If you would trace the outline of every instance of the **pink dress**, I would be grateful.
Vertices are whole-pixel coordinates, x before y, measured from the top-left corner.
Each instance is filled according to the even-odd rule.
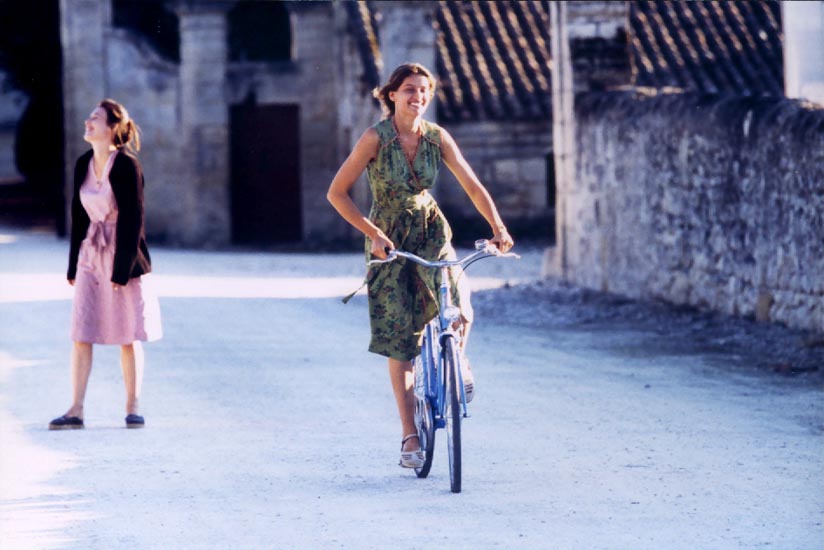
[[[80,200],[91,221],[85,237],[80,246],[71,321],[71,341],[98,344],[130,344],[136,341],[151,341],[161,337],[160,313],[156,297],[146,290],[140,277],[130,279],[126,285],[114,291],[111,281],[115,251],[116,229],[118,210],[109,179],[109,172],[117,153],[113,152],[110,156],[99,181],[95,174],[92,156],[86,178],[80,189]]]

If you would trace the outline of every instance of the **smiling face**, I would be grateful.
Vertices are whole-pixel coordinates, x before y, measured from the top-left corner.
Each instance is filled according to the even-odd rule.
[[[85,121],[85,127],[84,140],[90,143],[98,143],[113,144],[113,130],[109,126],[107,122],[107,115],[105,110],[101,107],[96,107]]]
[[[423,115],[428,105],[432,95],[432,92],[429,79],[425,76],[420,74],[413,74],[406,77],[396,91],[389,92],[388,97],[395,105],[395,113],[402,116],[410,116],[417,117]]]

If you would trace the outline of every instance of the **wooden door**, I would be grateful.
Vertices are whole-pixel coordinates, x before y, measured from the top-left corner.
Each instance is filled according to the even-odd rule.
[[[231,110],[231,186],[232,238],[235,243],[263,245],[300,241],[302,237],[301,196],[300,179],[299,109],[298,105],[263,105],[245,104],[233,106]]]

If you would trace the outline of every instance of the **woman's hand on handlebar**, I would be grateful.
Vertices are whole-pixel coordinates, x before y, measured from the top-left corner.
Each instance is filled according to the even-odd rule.
[[[382,231],[378,230],[375,235],[376,236],[371,237],[371,244],[370,251],[373,256],[382,260],[386,258],[389,252],[390,252],[396,248],[392,242]]]
[[[499,227],[496,231],[492,239],[490,239],[490,243],[494,244],[502,253],[506,253],[514,246],[514,242],[512,238],[509,234],[505,227]]]

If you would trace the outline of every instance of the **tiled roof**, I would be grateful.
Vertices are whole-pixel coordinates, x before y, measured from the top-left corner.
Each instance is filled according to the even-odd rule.
[[[643,0],[630,3],[630,49],[634,73],[634,85],[657,88],[670,87],[709,93],[730,92],[740,95],[783,95],[782,36],[780,18],[780,3],[774,0],[698,1],[659,1]]]
[[[438,119],[446,121],[473,120],[489,120],[548,119],[551,115],[551,74],[549,27],[549,1],[528,1],[509,0],[496,2],[451,0],[439,3],[434,22],[437,42],[436,62],[439,83],[438,96]]]
[[[776,0],[680,0],[676,1],[641,0],[629,2],[629,27],[626,32],[635,86],[671,88],[710,93],[728,92],[740,95],[783,95],[783,72],[780,3]],[[551,69],[549,4],[547,0],[501,0],[493,1],[443,0],[438,2],[433,23],[436,34],[436,71],[438,79],[438,119],[444,121],[549,119],[551,115]],[[371,89],[380,83],[380,44],[377,33],[376,15],[380,2],[345,2],[352,32],[358,42],[364,67],[364,81]],[[573,53],[580,58],[595,48],[610,59],[600,61],[601,66],[616,57],[615,44],[601,44],[606,39],[588,39],[573,45]]]
[[[380,84],[381,73],[383,67],[374,9],[370,8],[370,3],[365,1],[347,1],[343,3],[348,19],[349,32],[353,35],[359,52],[363,70],[361,81],[365,88],[369,92]]]
[[[546,0],[525,2],[517,0],[483,1],[447,0],[438,2],[434,20],[437,44],[435,72],[438,80],[438,119],[447,121],[468,120],[486,120],[549,119],[551,114],[550,73],[549,6]],[[376,22],[376,12],[381,7],[379,2],[349,1],[344,3],[349,21],[349,29],[357,43],[363,67],[363,81],[370,89],[379,85],[382,62]]]

